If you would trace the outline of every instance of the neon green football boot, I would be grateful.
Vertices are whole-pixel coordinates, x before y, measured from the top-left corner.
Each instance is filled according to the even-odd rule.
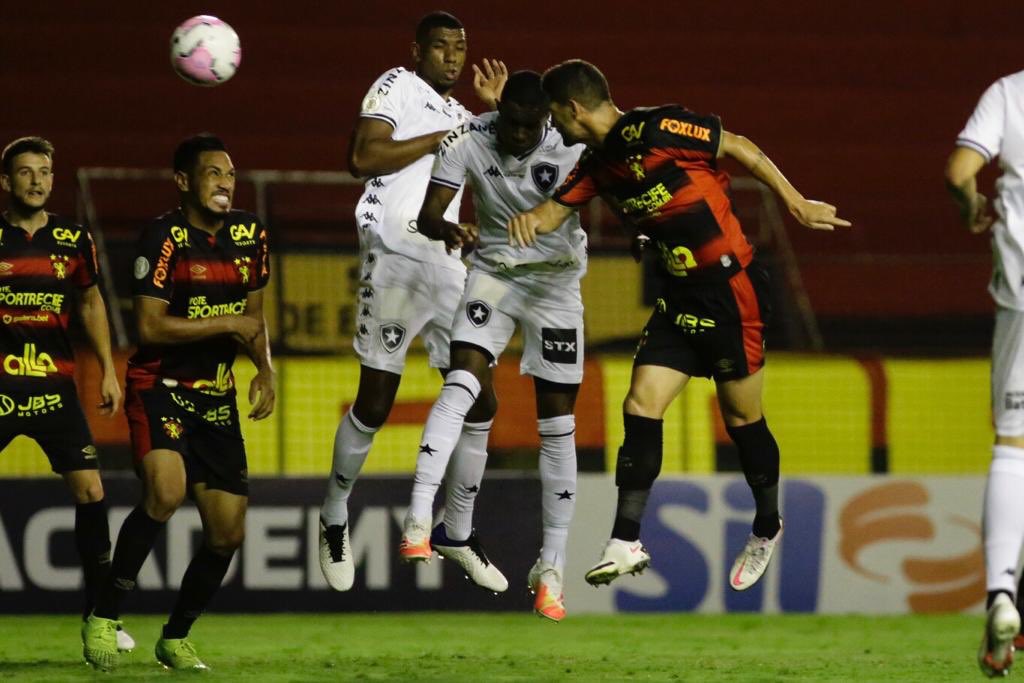
[[[199,671],[208,670],[207,665],[200,660],[193,644],[189,638],[169,639],[161,637],[157,642],[155,648],[155,655],[158,661],[168,669],[179,670],[194,670]]]
[[[98,670],[109,671],[117,667],[119,660],[117,632],[120,621],[90,615],[86,620],[82,622],[81,633],[83,645],[83,657],[87,663]]]

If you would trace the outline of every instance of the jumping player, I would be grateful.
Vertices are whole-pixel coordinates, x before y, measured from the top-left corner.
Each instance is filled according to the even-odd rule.
[[[465,32],[459,20],[446,12],[433,12],[419,21],[412,46],[413,71],[399,66],[386,72],[373,84],[364,99],[350,145],[350,169],[367,181],[355,211],[361,250],[361,280],[356,309],[356,332],[353,343],[360,360],[359,385],[354,403],[336,430],[331,471],[321,512],[320,567],[327,582],[334,590],[349,591],[355,578],[348,520],[348,499],[375,437],[392,410],[411,340],[419,334],[427,350],[430,365],[443,371],[449,367],[449,332],[465,281],[465,268],[458,253],[448,254],[441,243],[432,241],[419,232],[416,220],[429,180],[433,155],[448,132],[472,116],[451,94],[465,64],[467,45]],[[484,60],[483,69],[474,66],[476,94],[492,109],[507,75],[503,63]],[[479,459],[486,458],[487,420],[471,415],[459,445]],[[460,192],[447,211],[448,220],[458,221]]]
[[[155,647],[156,658],[169,669],[206,670],[187,634],[216,592],[244,535],[248,490],[246,455],[240,428],[232,366],[239,344],[252,359],[258,371],[249,388],[250,420],[269,417],[274,407],[273,373],[263,311],[263,288],[269,280],[268,232],[255,215],[232,209],[236,171],[222,141],[208,134],[183,140],[174,153],[174,175],[181,206],[143,229],[134,266],[134,304],[141,344],[129,363],[126,406],[137,469],[143,481],[143,499],[127,517],[118,537],[110,574],[83,634],[86,658],[99,668],[112,669],[118,662],[110,640],[124,600],[161,529],[189,494],[195,501],[203,521],[203,543],[184,574],[176,604]]]
[[[801,225],[826,230],[848,225],[830,205],[805,199],[752,141],[724,130],[717,116],[698,115],[678,105],[620,111],[611,100],[607,82],[595,65],[572,59],[546,71],[543,86],[552,99],[552,118],[567,143],[584,142],[590,149],[551,199],[509,221],[510,243],[525,246],[558,227],[575,209],[600,195],[660,253],[662,286],[655,309],[642,333],[635,359],[630,389],[624,402],[625,437],[616,466],[618,504],[613,530],[600,561],[585,575],[588,582],[597,585],[645,568],[651,559],[639,540],[642,515],[662,461],[662,418],[668,406],[693,376],[713,377],[726,429],[738,449],[743,470],[757,506],[751,535],[730,570],[729,586],[744,591],[764,574],[783,529],[778,507],[779,450],[762,414],[763,332],[768,312],[767,273],[759,264],[732,211],[728,195],[728,176],[718,169],[718,158],[729,155],[775,191]]]
[[[562,588],[568,529],[575,503],[576,467],[574,405],[583,372],[583,309],[579,281],[586,271],[587,241],[575,212],[555,231],[541,237],[532,247],[522,250],[508,245],[506,221],[550,196],[577,162],[583,146],[567,147],[549,123],[549,101],[537,72],[520,71],[508,77],[497,111],[475,118],[452,131],[439,150],[419,220],[420,231],[457,252],[465,242],[476,242],[467,283],[452,329],[452,368],[427,420],[420,446],[411,503],[406,522],[406,537],[429,527],[433,500],[466,417],[477,396],[493,394],[491,370],[519,324],[523,329],[524,351],[520,371],[534,378],[541,445],[539,465],[542,487],[543,541],[540,556],[528,575],[528,586],[535,594],[535,612],[558,622],[566,615]],[[448,476],[445,516],[425,544],[403,544],[401,552],[418,559],[429,559],[431,549],[458,562],[475,582],[493,590],[505,590],[507,581],[482,553],[469,551],[477,542],[472,529],[472,502],[480,488],[485,462],[480,458],[475,468],[459,466],[459,453]],[[479,237],[468,233],[464,227],[443,218],[446,210],[467,178],[472,185]]]

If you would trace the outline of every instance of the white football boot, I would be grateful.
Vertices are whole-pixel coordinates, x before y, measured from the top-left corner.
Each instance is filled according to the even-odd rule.
[[[486,555],[474,530],[466,541],[455,541],[447,538],[443,524],[439,524],[434,530],[429,541],[430,545],[441,557],[452,560],[458,564],[465,572],[468,578],[476,584],[486,589],[497,593],[504,592],[508,587],[508,581],[499,569],[492,564]]]
[[[765,538],[750,534],[744,547],[734,561],[729,576],[729,587],[736,591],[743,591],[755,585],[765,572],[768,566],[783,532],[782,521],[780,517],[780,528],[773,538]]]
[[[979,649],[978,658],[979,665],[983,673],[990,678],[1008,675],[1013,662],[1014,652],[1014,639],[1020,629],[1020,616],[1012,599],[1006,593],[1000,592],[987,612],[985,632]]]
[[[639,540],[633,541],[628,541],[612,538],[607,542],[599,562],[586,573],[585,580],[593,586],[608,584],[621,575],[642,573],[650,564],[651,556]]]
[[[405,563],[422,562],[429,562],[432,556],[432,550],[430,538],[430,530],[428,526],[410,517],[406,517],[403,527],[403,533],[399,547],[399,559]]]
[[[333,525],[327,526],[321,517],[319,535],[319,560],[322,573],[329,586],[336,591],[345,591],[350,590],[354,582],[354,560],[352,556],[348,525]]]
[[[131,652],[137,646],[135,641],[119,624],[117,627],[116,636],[117,648],[119,652]]]
[[[531,593],[535,595],[534,610],[537,615],[557,622],[561,621],[566,615],[561,574],[556,567],[542,560],[538,559],[531,569],[528,575],[528,586]]]

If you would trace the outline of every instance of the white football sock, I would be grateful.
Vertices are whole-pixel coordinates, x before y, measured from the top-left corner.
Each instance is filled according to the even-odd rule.
[[[336,431],[332,464],[332,472],[328,482],[327,492],[320,511],[326,526],[347,524],[348,516],[347,502],[357,477],[367,457],[375,434],[380,429],[368,427],[360,422],[351,410],[342,418]]]
[[[984,498],[983,532],[985,551],[987,591],[1005,590],[1012,596],[1017,593],[1016,572],[1024,535],[1024,496],[1020,495],[1024,488],[1024,449],[1005,445],[994,445]]]
[[[464,370],[453,370],[448,373],[438,399],[433,405],[425,425],[418,453],[410,506],[406,517],[421,524],[430,525],[434,498],[442,480],[455,445],[461,436],[465,417],[475,402],[480,392],[480,383],[472,373]]]
[[[459,541],[467,540],[472,533],[474,504],[480,488],[486,467],[488,439],[493,420],[480,423],[464,423],[461,437],[455,447],[445,480],[446,490],[446,499],[444,519],[445,532],[449,539]]]
[[[543,536],[541,559],[555,566],[560,572],[564,571],[568,533],[575,505],[577,474],[577,463],[575,441],[575,420],[572,414],[538,420],[538,430],[541,437],[539,468],[542,487],[542,506]]]

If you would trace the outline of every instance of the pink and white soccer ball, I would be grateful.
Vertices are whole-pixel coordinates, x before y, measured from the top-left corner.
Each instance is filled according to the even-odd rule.
[[[185,80],[196,85],[210,87],[218,85],[230,79],[235,73],[241,61],[241,49],[238,35],[231,26],[217,17],[206,15],[198,15],[187,20],[177,27],[173,33],[171,41],[171,61],[175,72]]]

